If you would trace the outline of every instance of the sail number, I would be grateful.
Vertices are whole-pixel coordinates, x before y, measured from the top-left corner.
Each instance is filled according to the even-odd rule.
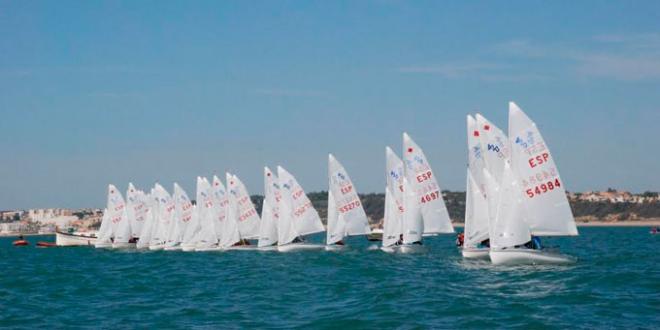
[[[558,178],[553,181],[548,181],[547,183],[543,183],[533,188],[528,189],[527,188],[526,193],[529,198],[533,198],[534,197],[555,189],[556,188],[561,187],[561,184]]]
[[[342,193],[342,194],[346,194],[351,192],[353,189],[352,185],[346,185],[348,186],[344,186],[340,189]]]
[[[440,194],[438,190],[431,192],[421,196],[421,203],[425,203],[430,202],[439,198]]]
[[[355,200],[339,208],[339,212],[344,213],[345,213],[356,208],[360,206],[360,202],[359,200]]]

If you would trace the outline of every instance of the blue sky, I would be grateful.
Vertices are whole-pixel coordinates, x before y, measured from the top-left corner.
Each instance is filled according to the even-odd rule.
[[[158,181],[170,187],[176,180],[193,196],[195,177],[229,170],[240,176],[252,194],[263,192],[262,166],[282,164],[296,176],[307,191],[327,190],[327,153],[332,151],[347,169],[360,192],[378,192],[384,190],[384,145],[401,149],[401,132],[406,131],[425,149],[443,189],[464,190],[466,154],[465,115],[478,110],[505,130],[508,100],[514,100],[536,121],[550,146],[568,190],[617,188],[635,191],[660,190],[660,179],[657,126],[660,122],[660,1],[505,1],[501,2],[381,1],[46,1],[0,1],[0,150],[4,156],[0,169],[0,208],[103,206],[108,182],[124,187],[130,180],[145,189]]]

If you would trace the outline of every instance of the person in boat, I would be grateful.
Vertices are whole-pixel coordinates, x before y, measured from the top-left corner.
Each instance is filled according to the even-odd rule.
[[[24,236],[21,234],[19,234],[18,240],[21,241],[25,240],[24,239]]]
[[[490,243],[489,239],[487,239],[482,241],[481,241],[479,245],[480,248],[490,248]]]
[[[532,237],[531,241],[528,242],[523,245],[525,248],[537,250],[541,250],[542,248],[541,241],[539,237],[537,236],[532,236]]]
[[[464,233],[460,232],[462,233],[458,233],[456,239],[456,243],[455,243],[457,247],[462,247],[464,244]]]
[[[245,239],[242,239],[240,240],[232,246],[248,246],[250,245],[249,241]]]
[[[341,240],[339,241],[334,243],[334,245],[343,246],[346,244]]]
[[[301,237],[299,236],[295,238],[291,243],[303,243],[304,241],[305,240]]]

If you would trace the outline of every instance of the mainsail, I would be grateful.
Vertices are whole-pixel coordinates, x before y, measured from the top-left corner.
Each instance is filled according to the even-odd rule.
[[[465,225],[464,231],[465,235],[465,247],[476,247],[478,243],[488,238],[488,231],[489,215],[485,181],[483,177],[483,172],[485,167],[481,139],[481,132],[473,117],[468,115],[467,118],[468,163],[466,187],[466,200]]]
[[[142,191],[136,189],[132,183],[130,183],[126,194],[127,202],[127,216],[129,220],[131,231],[131,237],[136,238],[140,236],[146,218],[146,214],[148,210],[146,196]]]
[[[284,245],[290,243],[298,236],[321,232],[325,230],[318,214],[306,194],[293,175],[280,166],[278,166],[278,177],[282,194],[282,198],[279,205],[280,211],[280,220],[278,230],[278,245]]]
[[[255,239],[259,237],[260,218],[252,202],[249,194],[244,184],[236,175],[232,175],[232,179],[228,179],[228,188],[236,201],[237,209],[236,209],[239,232],[242,239]]]
[[[222,230],[222,237],[219,243],[220,247],[229,247],[239,242],[241,238],[238,221],[238,199],[239,194],[236,188],[235,176],[229,173],[226,173],[226,181],[229,188],[228,199],[227,205],[225,209],[226,215]],[[230,188],[234,186],[234,189]]]
[[[386,147],[386,177],[387,183],[385,195],[385,211],[383,223],[383,239],[382,243],[384,247],[392,246],[399,241],[403,232],[402,223],[404,210],[403,206],[404,176],[404,171],[403,162],[394,152],[390,147]]]
[[[403,156],[405,176],[411,191],[404,192],[410,199],[414,196],[417,206],[420,210],[423,220],[423,234],[450,233],[454,232],[442,195],[440,187],[423,151],[410,137],[407,133],[403,133]],[[404,208],[408,205],[405,203]]]
[[[334,156],[330,153],[328,161],[329,190],[328,193],[328,215],[327,244],[333,244],[341,241],[347,235],[363,235],[371,233],[367,217],[354,185],[345,169]]]
[[[277,177],[272,172],[268,167],[264,167],[264,196],[262,208],[260,231],[258,247],[263,247],[272,245],[277,243],[278,237],[278,227],[277,229],[279,214],[278,205],[281,195]]]
[[[113,232],[114,239],[113,243],[128,243],[131,237],[131,233],[130,224],[127,217],[125,201],[118,189],[113,185],[109,185],[108,198],[108,202],[107,207],[112,225],[114,229]]]
[[[578,234],[574,218],[567,199],[564,184],[559,175],[558,170],[550,151],[536,125],[514,102],[509,103],[509,135],[511,147],[511,164],[512,170],[520,181],[520,184],[516,187],[518,195],[523,199],[528,223],[532,234],[541,236],[574,235]]]

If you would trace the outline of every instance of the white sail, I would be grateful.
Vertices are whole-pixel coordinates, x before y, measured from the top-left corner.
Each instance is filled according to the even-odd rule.
[[[481,145],[481,152],[483,156],[485,167],[493,177],[498,185],[501,180],[505,163],[509,159],[510,153],[510,147],[508,138],[502,130],[480,114],[476,114],[476,128],[480,134],[479,138]]]
[[[130,183],[126,194],[127,202],[127,215],[129,220],[131,231],[131,237],[136,238],[140,236],[146,218],[146,214],[148,209],[146,199],[143,192],[136,189],[132,183]]]
[[[152,193],[144,195],[145,206],[147,210],[145,214],[145,218],[139,238],[135,246],[139,249],[148,248],[151,238],[153,232],[153,228],[156,220],[154,214],[156,210],[154,206],[156,202],[153,197],[153,188],[151,192]]]
[[[182,245],[184,244],[189,246],[195,244],[198,239],[199,233],[201,229],[201,223],[203,218],[207,216],[212,205],[211,197],[208,191],[210,187],[207,181],[198,176],[196,182],[196,204],[194,208],[194,213],[192,218],[186,227],[182,239]]]
[[[302,188],[294,177],[282,167],[278,165],[278,177],[280,184],[282,195],[282,199],[280,203],[280,221],[278,231],[278,245],[284,245],[290,243],[298,236],[321,232],[325,230],[318,214],[314,207]]]
[[[195,210],[197,213],[197,229],[190,240],[187,244],[195,244],[199,247],[208,247],[218,243],[218,239],[216,235],[215,224],[217,216],[216,212],[217,208],[215,204],[216,202],[211,185],[206,178],[201,178],[197,187],[197,204]]]
[[[520,189],[517,177],[510,166],[509,162],[507,162],[503,171],[502,180],[499,191],[500,197],[490,239],[491,250],[495,250],[504,248],[508,248],[523,244],[531,240],[531,234],[526,219],[525,208],[523,204],[523,196],[519,193]]]
[[[110,219],[110,215],[107,209],[104,209],[101,224],[99,230],[97,234],[97,242],[94,244],[97,246],[106,246],[111,243],[112,237],[112,224]]]
[[[470,248],[475,247],[481,242],[489,237],[489,223],[490,221],[488,209],[489,204],[484,193],[479,188],[472,176],[472,172],[468,170],[467,174],[465,224],[464,231],[465,235],[464,246]]]
[[[236,208],[239,232],[242,239],[255,239],[259,237],[260,218],[252,202],[249,194],[244,184],[236,175],[232,175],[231,179],[227,179],[228,188],[232,196],[236,199],[237,209]]]
[[[158,211],[156,215],[156,222],[149,246],[154,246],[166,243],[168,236],[168,231],[173,218],[175,208],[174,201],[168,192],[161,185],[157,183],[154,190],[155,196],[157,200],[157,207]]]
[[[238,211],[239,207],[237,198],[238,194],[237,190],[230,188],[228,192],[228,203],[225,209],[226,213],[226,217],[224,220],[224,226],[222,229],[222,238],[220,241],[219,245],[223,247],[230,247],[237,243],[241,240],[238,221]],[[228,187],[235,186],[234,181],[236,177],[231,174],[226,172],[226,179]]]
[[[474,118],[468,115],[467,118],[468,163],[466,187],[466,200],[465,225],[464,231],[465,235],[465,247],[476,247],[478,243],[488,238],[489,210],[489,205],[487,199],[485,179],[483,177],[483,171],[485,167],[481,139],[481,133]]]
[[[389,187],[386,187],[385,192],[385,206],[383,224],[382,246],[387,247],[395,245],[400,239],[403,233],[402,226],[402,214],[403,206],[400,207]]]
[[[364,210],[356,189],[347,172],[340,162],[331,154],[329,154],[328,165],[329,187],[329,197],[328,212],[329,216],[327,234],[327,244],[333,244],[342,240],[345,235],[365,235],[371,232],[366,214]],[[336,220],[330,221],[330,213],[331,209],[337,212]]]
[[[404,210],[402,219],[403,237],[403,244],[411,244],[417,242],[421,242],[424,231],[424,221],[417,195],[408,182],[408,178],[404,177],[403,182],[404,191],[403,196],[403,206]]]
[[[532,234],[542,236],[567,235],[578,235],[574,218],[567,199],[564,184],[560,177],[559,172],[549,149],[535,123],[514,103],[510,101],[509,108],[509,135],[511,147],[511,155],[512,169],[519,179],[518,194],[525,199],[525,206],[527,214],[527,219]]]
[[[126,204],[123,197],[114,185],[109,185],[108,201],[107,206],[110,218],[114,228],[113,233],[114,239],[113,243],[128,243],[131,237],[131,233],[130,224],[127,217],[126,208]]]
[[[409,186],[414,194],[419,208],[422,214],[424,223],[423,230],[423,234],[446,233],[453,233],[454,231],[442,196],[440,187],[423,151],[405,132],[403,135],[403,152],[404,170]]]
[[[403,202],[404,183],[403,180],[405,175],[403,162],[390,147],[386,147],[386,179],[387,183],[385,201],[385,212],[383,224],[383,246],[387,247],[393,245],[400,239],[403,232],[403,215],[404,211]]]
[[[264,167],[264,196],[262,208],[260,231],[258,247],[263,247],[272,245],[277,243],[278,237],[278,227],[277,229],[279,214],[278,205],[281,198],[281,194],[277,177],[272,172],[268,167]]]
[[[223,232],[225,226],[225,222],[227,215],[227,208],[229,204],[228,195],[227,191],[224,184],[222,182],[218,177],[214,175],[213,177],[212,188],[214,204],[213,219],[213,226],[215,233],[217,241],[219,242],[222,240]]]

